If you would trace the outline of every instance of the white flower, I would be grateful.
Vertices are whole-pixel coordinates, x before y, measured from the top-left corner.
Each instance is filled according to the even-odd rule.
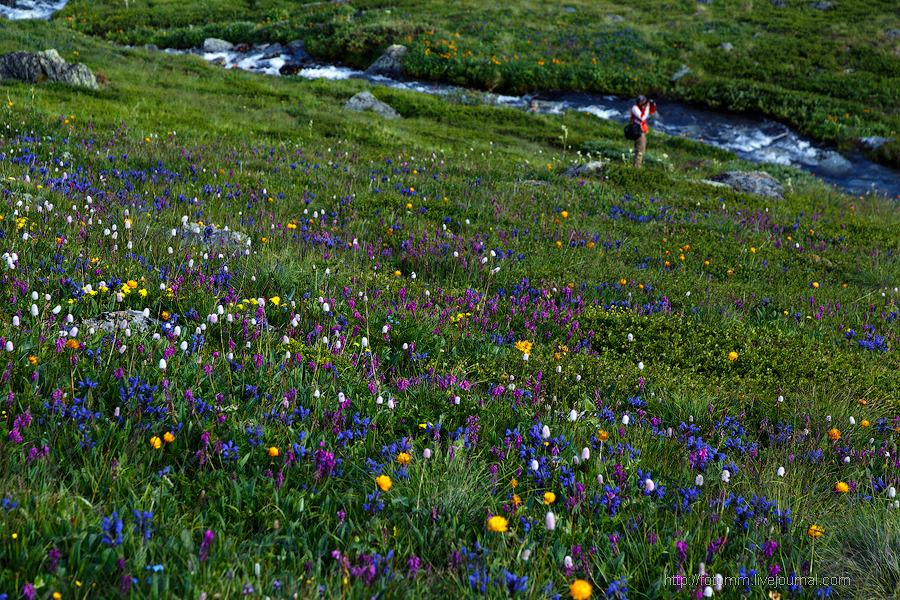
[[[561,369],[562,370],[560,365],[557,365],[556,367],[556,371],[557,373],[561,373]]]
[[[545,521],[546,529],[549,531],[554,531],[556,524],[556,519],[554,513],[550,511],[546,515]]]
[[[12,323],[14,327],[18,327],[20,324],[20,320],[18,316],[13,316]]]
[[[30,311],[32,316],[34,317],[38,316],[39,311],[38,308],[36,304],[32,304]]]
[[[167,361],[164,359],[160,359],[159,363],[159,367],[161,370],[165,370],[167,367]]]
[[[655,489],[655,483],[649,478],[644,481],[644,488],[645,492],[652,493]]]
[[[722,472],[721,479],[723,482],[728,483],[730,480],[731,474],[729,470],[725,468]]]
[[[634,338],[633,335],[634,334],[629,333],[627,336],[627,340],[628,342],[632,342]]]
[[[716,573],[714,577],[714,585],[715,591],[721,591],[723,587],[724,583],[724,578],[720,573]]]
[[[777,476],[782,477],[784,477],[785,473],[785,468],[783,467],[779,467],[777,471]]]
[[[537,471],[539,467],[538,462],[536,459],[532,459],[530,466],[531,470],[536,471]]]
[[[566,555],[564,559],[564,566],[569,569],[573,568],[574,564],[572,559],[570,555]]]
[[[895,498],[896,494],[896,488],[892,486],[888,489],[888,494],[889,498]]]
[[[598,474],[597,479],[599,485],[603,485],[604,481],[602,474]]]
[[[529,359],[529,354],[527,353],[523,353],[523,361],[528,361]]]
[[[389,398],[388,401],[387,405],[389,409],[393,410],[395,407],[395,402],[393,398]]]
[[[523,561],[528,561],[530,557],[531,553],[531,549],[526,549],[522,552],[521,557]]]
[[[845,465],[850,463],[850,456],[846,456],[843,461]]]
[[[831,415],[827,415],[826,417],[826,421],[829,422],[831,422],[832,418],[831,420]]]
[[[550,437],[550,433],[549,426],[545,424],[542,428],[541,433],[542,438],[547,439]]]
[[[429,459],[432,457],[432,453],[431,449],[425,449],[423,452],[423,456],[425,459]]]
[[[784,397],[781,395],[779,395],[777,399],[778,402],[781,403],[784,401]]]
[[[367,337],[363,337],[361,340],[361,344],[360,344],[362,348],[366,348],[369,346],[369,342]]]
[[[575,465],[579,465],[580,464],[580,460],[578,456],[576,455],[573,456],[573,461]]]
[[[704,483],[704,478],[702,474],[698,474],[695,478],[695,485],[699,487],[702,487]]]
[[[622,424],[626,426],[630,423],[630,417],[627,413],[625,416],[624,414],[621,420]]]
[[[703,596],[707,598],[711,598],[713,595],[713,591],[712,587],[708,586],[706,586],[703,591]]]
[[[590,449],[587,447],[583,447],[581,455],[581,459],[584,461],[588,461],[590,458]]]
[[[644,368],[644,364],[643,362],[639,362],[638,364],[638,368],[639,370],[643,370]]]
[[[850,425],[856,425],[856,421],[854,417],[851,416],[849,419]]]
[[[578,413],[574,409],[570,411],[569,416],[569,420],[573,422],[577,420],[578,418]]]
[[[6,351],[8,352],[12,352],[14,348],[13,342],[11,341],[7,341],[6,344]]]

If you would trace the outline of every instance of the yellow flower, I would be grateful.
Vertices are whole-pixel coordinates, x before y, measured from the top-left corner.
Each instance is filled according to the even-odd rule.
[[[556,499],[555,493],[551,492],[546,492],[543,497],[544,503],[547,505],[552,504]]]
[[[170,443],[174,441],[175,437],[173,433],[170,431],[171,432],[166,432],[163,437],[163,438],[166,443]]]
[[[148,294],[147,290],[146,289],[142,289],[138,291],[140,296],[145,298]]]
[[[532,343],[527,341],[522,340],[516,343],[515,348],[521,352],[526,354],[530,354],[532,347]]]
[[[394,273],[394,274],[396,277],[400,277],[401,275],[401,271],[397,270]]]
[[[816,525],[811,525],[806,533],[811,537],[816,538],[822,536],[824,532],[824,528],[820,526]]]
[[[849,487],[847,483],[843,482],[839,482],[835,487],[836,492],[844,493],[849,492]]]
[[[52,596],[55,600],[59,600],[62,598],[62,594],[60,592],[56,591],[55,591]]]
[[[817,282],[813,282],[812,285],[813,288],[817,288],[819,287],[819,283]]]
[[[570,594],[574,600],[586,600],[591,597],[592,591],[592,586],[587,581],[579,579],[573,582],[570,586]]]
[[[399,453],[397,458],[398,462],[402,465],[404,465],[408,464],[411,460],[411,458],[409,454],[404,452],[400,452],[402,453]]]
[[[769,600],[781,600],[782,596],[779,592],[772,590],[768,591],[768,596]]]
[[[410,210],[412,209],[412,205],[411,203],[407,203],[406,207],[409,211]]]
[[[261,241],[262,241],[263,244],[268,243],[268,241],[267,237],[263,237]]]
[[[280,452],[279,448],[274,446],[273,446],[269,448],[268,452],[271,457],[275,457],[279,456]]]
[[[169,319],[170,315],[167,311],[163,311],[161,315],[161,316],[163,320],[167,320]]]
[[[828,435],[829,439],[834,440],[838,440],[841,436],[841,432],[836,428],[831,428],[833,429],[829,430]]]
[[[868,427],[870,426],[870,422],[868,420],[864,420],[859,424],[863,427]]]
[[[37,364],[37,359],[35,356],[31,355],[28,358],[29,363],[33,366]]]
[[[70,349],[75,350],[79,349],[81,345],[79,341],[77,339],[71,338],[66,342],[66,347]]]
[[[518,481],[516,478],[512,478],[510,482],[511,487],[516,488],[518,485]]]
[[[568,217],[568,213],[567,211],[563,211],[560,213],[563,218],[567,218]]]
[[[597,435],[597,439],[602,442],[607,440],[609,439],[609,435],[607,431],[603,430],[599,430]]]
[[[508,521],[504,517],[498,516],[492,516],[488,521],[488,530],[495,532],[506,532],[508,529]]]
[[[276,296],[269,299],[269,300],[275,307],[279,306],[281,301],[280,297]]]
[[[512,501],[515,506],[519,506],[521,502],[521,498],[517,494],[513,494]]]
[[[376,483],[383,492],[387,492],[392,486],[392,482],[389,476],[382,475],[376,478]]]
[[[161,439],[157,436],[153,436],[150,440],[150,445],[155,449],[159,449],[162,445],[162,443]]]
[[[624,278],[620,280],[620,284],[623,286],[627,285],[627,279]]]
[[[126,285],[129,287],[127,288],[133,289],[137,288],[138,285],[136,281],[132,280],[129,280]]]
[[[737,360],[738,356],[739,356],[737,352],[733,351],[729,353],[728,358],[732,361]]]

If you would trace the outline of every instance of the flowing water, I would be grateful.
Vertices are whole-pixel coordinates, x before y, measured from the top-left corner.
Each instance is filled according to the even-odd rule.
[[[900,171],[874,163],[857,153],[842,155],[833,149],[804,137],[783,124],[764,117],[715,111],[673,101],[659,100],[657,114],[650,117],[649,126],[674,136],[681,136],[732,151],[741,159],[758,163],[772,163],[800,168],[812,173],[817,177],[854,195],[877,194],[900,199]],[[461,95],[472,94],[495,104],[550,114],[573,110],[588,112],[601,118],[625,123],[628,119],[632,99],[582,92],[547,92],[521,97],[485,94],[435,82],[393,79],[381,76],[367,76],[363,72],[341,66],[309,64],[297,71],[297,75],[310,79],[331,79],[364,78],[375,84],[424,93],[443,95]],[[246,53],[232,51],[209,53],[193,50],[186,52],[201,56],[208,61],[217,61],[226,68],[234,68],[278,76],[282,67],[294,58],[287,54],[268,56],[264,49],[254,49]],[[52,14],[65,6],[67,0],[15,0],[10,7],[0,3],[0,16],[12,19],[49,19]],[[165,50],[172,53],[185,53],[185,51]]]

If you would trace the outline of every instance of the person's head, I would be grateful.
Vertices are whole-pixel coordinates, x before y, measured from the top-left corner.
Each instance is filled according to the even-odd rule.
[[[639,95],[636,99],[636,103],[641,106],[645,105],[648,103],[648,99],[643,95]]]

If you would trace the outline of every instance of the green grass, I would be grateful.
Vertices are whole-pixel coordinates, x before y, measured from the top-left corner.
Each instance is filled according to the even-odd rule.
[[[591,582],[594,597],[611,596],[624,577],[629,598],[689,598],[704,589],[696,580],[681,589],[668,578],[706,571],[736,578],[743,570],[819,576],[798,595],[820,599],[834,576],[830,598],[890,597],[897,585],[895,487],[900,385],[897,381],[899,216],[885,199],[847,197],[794,168],[742,163],[726,152],[652,132],[646,169],[633,170],[619,126],[579,113],[543,115],[371,86],[364,81],[316,82],[220,70],[192,57],[125,49],[57,22],[11,23],[0,30],[0,52],[56,47],[67,60],[82,60],[109,80],[93,93],[61,85],[0,82],[0,251],[19,255],[12,270],[0,259],[0,502],[0,595],[73,598],[352,597],[509,597],[514,578],[529,577],[519,598],[567,597],[576,578]],[[765,169],[786,185],[786,199],[776,201],[686,181],[736,169]],[[184,219],[238,230],[251,237],[250,249],[196,247],[170,233]],[[84,319],[122,307],[141,311],[184,330],[91,332]],[[132,13],[176,28],[193,18],[169,5],[131,3],[127,9],[98,4],[109,23]],[[345,100],[365,88],[400,111],[402,121],[342,111]],[[730,584],[715,597],[790,597],[787,583]],[[257,18],[279,6],[208,4],[210,20]],[[560,173],[589,155],[607,162],[603,174],[571,180]],[[508,532],[489,531],[493,514],[508,518]],[[376,476],[391,476],[391,490],[377,491]],[[347,7],[324,7],[323,24]],[[647,477],[665,491],[645,495]],[[554,531],[544,526],[548,509],[557,517]],[[516,342],[531,342],[526,361]],[[117,542],[114,512],[124,522]]]

